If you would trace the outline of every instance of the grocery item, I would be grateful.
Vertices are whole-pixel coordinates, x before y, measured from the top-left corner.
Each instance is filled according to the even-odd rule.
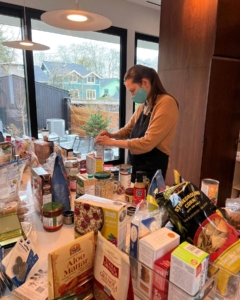
[[[98,238],[97,245],[94,268],[94,299],[103,300],[121,300],[125,299],[132,300],[134,299],[133,291],[131,282],[129,257],[124,253],[121,250],[117,249],[102,236],[100,232],[98,232]]]
[[[101,231],[101,234],[108,240],[120,249],[121,249],[125,246],[126,232],[126,220],[127,212],[126,205],[119,201],[114,201],[107,199],[87,194],[81,196],[74,201],[74,219],[75,237],[83,235],[93,230],[97,234],[98,231]]]
[[[95,195],[101,197],[113,200],[114,181],[111,178],[111,173],[107,172],[98,172],[94,174],[95,180],[96,178],[95,187]]]
[[[88,194],[95,195],[95,189],[96,179],[92,176],[94,175],[90,174],[83,173],[81,174],[77,174],[76,177],[76,194],[79,195]]]
[[[154,232],[153,232],[139,240],[139,250],[138,279],[137,286],[140,291],[146,296],[150,298],[152,294],[153,276],[153,272],[151,271],[154,267],[154,262],[165,254],[179,245],[180,241],[180,236],[166,228],[161,228]]]
[[[43,141],[39,140],[35,140],[34,143],[34,150],[36,155],[38,159],[40,164],[42,164],[46,163],[46,159],[53,153],[54,149],[54,143],[52,142]]]
[[[42,217],[43,227],[46,231],[53,232],[59,230],[62,226],[63,222],[62,209],[62,204],[60,203],[54,202],[51,202],[44,204],[42,208]]]
[[[103,157],[101,156],[95,156],[95,154],[90,154],[86,155],[86,169],[88,174],[95,174],[97,172],[102,172],[103,170]]]
[[[141,171],[137,171],[136,174],[136,180],[134,185],[133,196],[133,205],[136,205],[146,198],[146,192],[145,183],[143,181],[143,172]]]
[[[32,176],[31,178],[32,182],[33,198],[36,210],[41,213],[41,209],[43,205],[52,201],[52,182],[51,175],[41,167],[36,167],[38,168],[32,168]]]
[[[130,204],[134,203],[133,202],[133,188],[129,188],[125,189],[125,201],[129,203]]]
[[[213,179],[207,178],[206,179],[202,179],[201,184],[201,191],[204,192],[207,197],[216,205],[217,205],[218,194],[219,186],[219,181]]]
[[[91,291],[92,284],[91,280],[93,277],[93,270],[95,255],[94,232],[89,232],[89,233],[72,241],[57,249],[49,253],[48,258],[48,293],[49,299],[53,299],[59,297],[63,297],[75,293],[76,297],[81,295],[82,299]]]
[[[131,180],[132,166],[128,164],[121,164],[120,167],[119,171],[119,175],[120,185],[124,187],[124,189],[129,188],[131,185]]]
[[[205,283],[207,279],[208,265],[209,255],[205,252],[194,246],[186,242],[184,242],[176,248],[171,254],[171,259],[170,282],[171,282],[190,295],[193,296],[198,292]],[[171,284],[169,287],[169,292],[171,295]]]

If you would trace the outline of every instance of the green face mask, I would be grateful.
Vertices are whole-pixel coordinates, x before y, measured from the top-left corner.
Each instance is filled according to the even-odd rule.
[[[132,98],[132,101],[136,103],[144,103],[147,99],[147,91],[141,88],[140,88]]]

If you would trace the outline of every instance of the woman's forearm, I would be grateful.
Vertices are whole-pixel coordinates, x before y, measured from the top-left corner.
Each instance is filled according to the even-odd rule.
[[[128,141],[126,140],[116,140],[112,139],[111,142],[111,146],[114,147],[120,148],[129,149],[128,146]]]

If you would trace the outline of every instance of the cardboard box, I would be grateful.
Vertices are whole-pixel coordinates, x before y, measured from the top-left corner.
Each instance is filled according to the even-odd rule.
[[[165,254],[178,246],[180,242],[180,236],[174,232],[166,228],[160,228],[160,229],[144,237],[139,240],[139,255],[138,274],[137,287],[141,293],[150,298],[151,298],[152,294],[153,274],[154,262]]]
[[[209,254],[190,244],[186,242],[184,242],[172,252],[171,257],[171,263],[170,282],[171,282],[180,288],[179,293],[183,290],[190,295],[193,296],[198,292],[205,283],[207,278],[208,263],[209,259]],[[171,294],[174,287],[169,286],[169,291]]]
[[[95,174],[97,172],[102,172],[103,170],[103,157],[99,156],[95,156],[94,154],[88,154],[86,157],[86,170],[88,174]]]
[[[94,233],[90,232],[83,236],[78,238],[67,244],[49,253],[48,258],[48,288],[49,300],[58,297],[63,297],[72,293],[83,294],[88,292],[92,285],[90,282],[93,277],[93,269],[95,256],[95,252]]]
[[[160,258],[154,262],[154,266],[153,271],[154,269],[153,278],[152,295],[152,299],[158,299],[167,300],[168,298],[168,287],[169,283],[170,267],[171,254],[173,250],[171,250],[171,251],[167,253]]]
[[[33,196],[35,207],[38,212],[41,212],[41,209],[43,205],[47,203],[52,202],[52,189],[51,174],[47,173],[42,167],[38,167],[36,168],[32,168],[32,186]]]
[[[80,174],[80,173],[76,175],[76,192],[79,196],[80,195],[86,194],[95,195],[95,188],[96,180],[93,176],[93,178],[88,178],[88,174]]]
[[[61,151],[62,155],[64,155],[66,157],[72,157],[73,155],[73,148],[72,147],[68,147],[64,146],[66,147],[61,146]]]
[[[127,209],[126,204],[122,203],[118,201],[113,201],[108,199],[90,195],[86,194],[81,196],[74,201],[74,217],[75,237],[81,236],[88,232],[93,230],[96,234],[98,230],[101,232],[102,236],[108,240],[120,249],[125,248],[126,232],[126,225]]]
[[[41,165],[45,163],[46,163],[46,159],[53,153],[54,149],[54,143],[52,142],[48,142],[39,140],[35,140],[34,143],[34,151],[36,155],[38,158],[39,162]]]

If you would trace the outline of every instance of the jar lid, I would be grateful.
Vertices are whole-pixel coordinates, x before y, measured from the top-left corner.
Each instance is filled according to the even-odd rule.
[[[111,175],[109,172],[98,172],[94,174],[94,177],[97,179],[101,180],[105,179],[109,179]]]
[[[50,202],[45,204],[44,204],[42,208],[44,209],[42,210],[49,211],[59,211],[57,210],[62,209],[62,204],[57,202]]]
[[[88,174],[88,178],[93,178],[93,174]]]
[[[81,168],[80,170],[80,174],[82,174],[86,173],[86,168]]]
[[[126,190],[125,188],[125,193],[129,195],[133,195],[133,193],[134,189],[132,188],[127,188]]]

